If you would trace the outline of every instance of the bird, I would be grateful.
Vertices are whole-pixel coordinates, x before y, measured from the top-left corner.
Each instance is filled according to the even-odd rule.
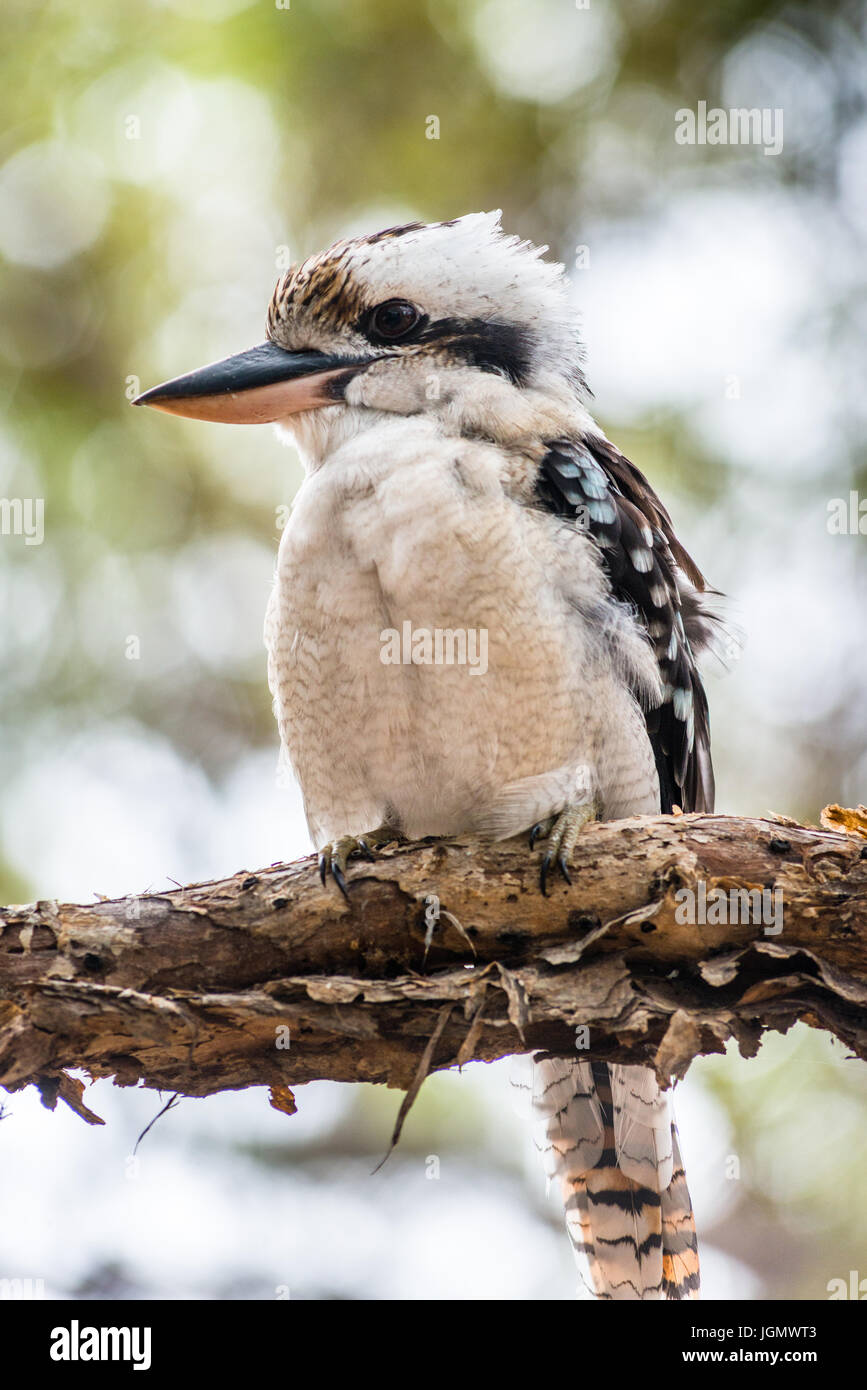
[[[279,280],[267,311],[266,342],[144,392],[134,403],[197,419],[243,424],[271,422],[300,455],[306,472],[282,534],[265,624],[269,678],[283,759],[298,780],[322,878],[349,896],[353,858],[426,837],[474,836],[490,842],[525,835],[539,862],[539,891],[569,891],[572,852],[586,824],[598,820],[714,809],[708,702],[697,662],[714,639],[713,594],[649,481],[609,440],[591,414],[583,347],[564,267],[546,258],[547,249],[504,231],[499,211],[432,223],[412,222],[341,240],[289,268]],[[669,1095],[650,1068],[593,1059],[533,1055],[529,1093],[535,1136],[549,1181],[560,1184],[570,1240],[588,1290],[600,1300],[696,1299],[700,1282],[695,1223]]]

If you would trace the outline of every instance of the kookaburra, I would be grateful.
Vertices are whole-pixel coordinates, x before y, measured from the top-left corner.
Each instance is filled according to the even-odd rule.
[[[695,662],[710,633],[703,576],[675,536],[669,514],[643,475],[610,443],[588,412],[582,358],[562,267],[545,262],[541,250],[502,232],[495,212],[429,225],[414,223],[337,243],[282,275],[268,310],[266,343],[148,391],[136,402],[184,416],[237,423],[276,422],[295,442],[307,471],[283,534],[266,622],[269,677],[282,746],[300,785],[321,871],[347,892],[347,861],[396,839],[464,835],[542,839],[541,890],[558,874],[568,881],[570,854],[586,821],[713,808],[707,703]],[[532,1090],[546,1170],[562,1184],[569,1234],[600,1297],[643,1299],[696,1297],[699,1283],[695,1230],[669,1099],[649,1069],[594,1061],[538,1058]],[[465,659],[471,634],[485,662]]]

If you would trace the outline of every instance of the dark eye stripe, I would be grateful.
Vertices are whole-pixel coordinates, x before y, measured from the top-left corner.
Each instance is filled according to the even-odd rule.
[[[425,343],[438,343],[454,355],[480,370],[501,375],[516,385],[524,385],[529,377],[531,357],[531,343],[527,333],[516,325],[494,320],[472,319],[443,319],[428,325],[419,336],[419,341]]]

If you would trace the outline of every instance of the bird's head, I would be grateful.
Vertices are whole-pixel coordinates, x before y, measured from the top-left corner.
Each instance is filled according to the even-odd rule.
[[[457,428],[484,433],[484,420],[503,422],[507,434],[511,417],[527,417],[528,399],[573,404],[582,389],[581,352],[562,268],[541,259],[545,250],[502,232],[497,211],[429,225],[415,223],[340,242],[293,267],[279,280],[268,310],[266,343],[153,388],[135,401],[182,416],[233,423],[281,422],[309,452],[317,453],[333,430],[360,429],[380,413],[447,415]]]

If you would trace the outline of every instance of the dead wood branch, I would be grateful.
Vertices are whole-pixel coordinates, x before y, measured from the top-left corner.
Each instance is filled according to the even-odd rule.
[[[695,1055],[720,1051],[731,1037],[750,1055],[767,1029],[785,1030],[797,1019],[830,1032],[867,1060],[867,844],[854,821],[845,832],[775,821],[692,815],[595,824],[583,833],[574,857],[573,886],[557,881],[546,899],[538,889],[538,856],[517,840],[489,847],[461,840],[394,848],[375,861],[350,865],[350,907],[333,885],[320,886],[313,858],[171,891],[83,906],[45,902],[0,910],[0,1085],[12,1091],[34,1082],[50,1106],[60,1097],[93,1123],[71,1069],[193,1096],[253,1085],[270,1085],[273,1104],[292,1113],[290,1086],[319,1078],[385,1083],[408,1090],[424,1062],[434,1070],[537,1048],[575,1057],[577,1027],[585,1025],[592,1055],[655,1065],[661,1076],[682,1075]],[[718,900],[737,889],[766,893],[765,906],[782,903],[782,922],[752,920],[742,904],[735,921],[723,919]],[[425,962],[426,909],[439,920]]]

